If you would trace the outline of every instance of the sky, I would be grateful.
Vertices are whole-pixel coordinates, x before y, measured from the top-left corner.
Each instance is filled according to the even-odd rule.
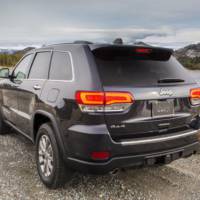
[[[131,44],[132,43],[142,41],[152,45],[168,47],[177,49],[189,44],[200,42],[200,0],[111,0],[24,0],[0,0],[0,48],[23,48],[26,46],[38,46],[63,42],[72,42],[76,40],[88,40],[94,42],[111,42],[116,38],[121,37],[125,43]]]

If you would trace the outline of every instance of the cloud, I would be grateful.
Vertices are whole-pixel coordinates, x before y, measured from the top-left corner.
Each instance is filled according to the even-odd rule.
[[[144,38],[145,36],[158,35],[165,36],[163,35],[169,34],[173,31],[169,28],[163,27],[155,29],[141,28],[112,28],[108,29],[96,28],[84,28],[62,27],[43,27],[43,28],[39,30],[41,31],[40,33],[34,36],[35,32],[31,33],[28,36],[24,29],[20,30],[15,29],[15,33],[16,32],[20,31],[22,33],[14,35],[14,38],[12,34],[7,33],[7,41],[12,40],[17,37],[17,40],[24,41],[28,40],[32,35],[35,42],[37,42],[41,40],[45,40],[45,38],[50,39],[50,41],[59,39],[62,40],[69,40],[67,41],[78,39],[85,39],[94,40],[98,39],[103,38],[108,41],[108,40],[112,39],[112,40],[117,37],[121,37],[133,40],[140,38]],[[1,38],[0,38],[1,43],[2,42],[6,40]],[[2,33],[6,34],[6,32],[2,30],[1,34]]]
[[[142,41],[151,44],[161,46],[167,46],[176,48],[180,48],[179,47],[194,43],[199,43],[200,41],[200,28],[194,28],[196,29],[188,28],[187,29],[183,29],[174,31],[174,33],[163,36],[154,35],[145,37]]]
[[[199,33],[200,25],[199,21],[200,17],[199,9],[200,5],[200,0],[170,0],[166,1],[156,0],[108,0],[95,1],[93,0],[61,0],[57,1],[53,0],[37,0],[33,1],[21,0],[16,1],[10,0],[0,0],[0,16],[1,20],[0,31],[0,46],[13,46],[34,44],[35,45],[62,42],[71,42],[75,40],[87,40],[97,42],[111,42],[117,37],[122,37],[124,41],[130,43],[136,41],[142,41],[154,44],[168,46],[181,46],[187,43],[194,43],[200,41],[200,35]]]
[[[40,46],[44,44],[49,44],[63,42],[72,42],[76,40],[86,40],[94,42],[101,42],[105,43],[107,42],[111,43],[115,38],[120,37],[125,41],[123,42],[131,44],[135,42],[142,41],[149,44],[159,46],[171,47],[176,49],[181,47],[192,43],[196,43],[200,42],[200,28],[194,28],[196,29],[188,28],[176,30],[172,28],[168,27],[162,27],[153,29],[143,28],[127,28],[117,29],[113,28],[109,29],[82,28],[64,27],[56,27],[52,28],[50,27],[46,27],[41,34],[31,39],[32,40],[30,43],[29,38],[30,36],[26,38],[23,34],[16,36],[18,42],[12,42],[12,37],[6,41],[0,39],[1,46],[7,46],[11,47],[16,46],[16,48],[20,48],[25,46],[29,46],[34,44],[34,46]]]
[[[51,35],[56,35],[57,38],[68,38],[69,40],[73,40],[77,38],[79,38],[93,41],[94,40],[98,40],[102,42],[105,41],[110,42],[108,41],[112,41],[117,37],[121,37],[127,41],[128,42],[134,42],[137,38],[142,38],[153,35],[157,35],[164,36],[164,35],[172,33],[173,32],[169,28],[163,27],[157,29],[137,28],[112,28],[108,29],[94,28],[79,28],[59,27],[55,27],[53,28],[48,28],[47,32]]]

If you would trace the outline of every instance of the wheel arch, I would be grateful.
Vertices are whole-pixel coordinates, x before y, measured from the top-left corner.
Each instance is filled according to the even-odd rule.
[[[37,110],[34,114],[32,118],[32,138],[35,145],[36,140],[37,132],[39,128],[42,124],[50,122],[54,131],[56,139],[58,143],[60,149],[63,154],[65,151],[65,149],[62,136],[61,130],[59,128],[58,123],[53,115],[53,114],[50,113],[46,111],[41,110]],[[40,119],[41,120],[40,124],[38,124],[38,120]]]

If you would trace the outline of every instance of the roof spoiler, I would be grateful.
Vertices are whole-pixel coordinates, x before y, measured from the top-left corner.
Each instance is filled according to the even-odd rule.
[[[148,60],[152,60],[165,61],[169,60],[174,51],[173,50],[173,49],[164,48],[154,47],[150,47],[144,46],[146,47],[137,46],[111,45],[109,46],[103,46],[92,50],[95,56],[99,57],[100,58],[105,59],[122,58],[120,59],[126,58]]]

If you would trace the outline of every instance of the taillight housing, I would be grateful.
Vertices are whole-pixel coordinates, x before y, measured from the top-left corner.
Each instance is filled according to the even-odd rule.
[[[128,92],[113,92],[85,91],[77,91],[75,97],[76,95],[76,101],[78,104],[82,112],[121,112],[127,110],[131,105],[134,101],[134,99],[130,93]]]
[[[195,106],[196,105],[200,105],[200,88],[195,88],[197,89],[191,89],[190,92],[190,98],[191,104]]]

